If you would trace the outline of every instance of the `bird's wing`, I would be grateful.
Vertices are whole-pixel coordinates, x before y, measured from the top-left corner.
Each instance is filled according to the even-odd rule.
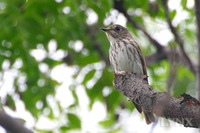
[[[147,76],[147,72],[146,63],[144,57],[144,56],[141,49],[140,49],[139,45],[137,45],[138,49],[137,50],[139,51],[137,51],[140,56],[139,55],[143,68],[143,74]]]

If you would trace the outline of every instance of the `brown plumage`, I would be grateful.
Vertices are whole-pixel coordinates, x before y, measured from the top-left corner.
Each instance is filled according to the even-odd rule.
[[[102,30],[106,33],[107,37],[110,42],[109,56],[110,62],[112,66],[115,73],[117,72],[124,71],[140,74],[143,74],[147,76],[147,72],[145,60],[141,50],[138,44],[133,38],[132,36],[126,28],[120,25],[114,24],[116,25],[112,25],[107,28],[102,28]],[[154,115],[150,112],[147,112],[143,111],[144,113],[145,119],[147,124],[151,124],[150,123],[155,121]],[[137,109],[140,113],[142,112],[142,108],[137,104],[133,102],[133,103]]]

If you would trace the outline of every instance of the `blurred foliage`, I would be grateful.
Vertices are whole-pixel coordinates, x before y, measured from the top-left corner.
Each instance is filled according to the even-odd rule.
[[[55,131],[64,132],[70,130],[80,130],[82,126],[80,117],[78,113],[69,113],[75,110],[80,106],[79,98],[75,91],[79,85],[83,85],[90,102],[88,108],[92,109],[94,102],[99,101],[105,105],[107,110],[107,119],[98,123],[104,128],[110,128],[110,132],[116,132],[120,131],[120,127],[116,128],[111,128],[118,121],[119,113],[116,112],[116,109],[127,109],[132,111],[135,107],[117,91],[113,89],[112,83],[113,79],[113,73],[110,66],[106,65],[97,48],[95,47],[94,40],[98,44],[105,57],[108,58],[109,43],[104,33],[99,30],[100,27],[105,27],[112,23],[116,20],[108,19],[114,9],[112,0],[29,0],[0,0],[0,48],[0,71],[1,84],[5,83],[7,79],[4,77],[7,72],[16,73],[10,87],[13,91],[7,93],[0,98],[2,107],[8,107],[14,111],[16,108],[16,98],[24,102],[26,110],[30,112],[37,122],[40,116],[45,115],[45,111],[49,110],[46,116],[52,120],[58,120],[58,116],[54,113],[55,108],[49,105],[48,97],[54,97],[56,93],[56,89],[61,83],[51,77],[51,71],[57,66],[65,63],[70,67],[77,69],[72,78],[75,80],[80,76],[84,77],[81,82],[75,82],[68,88],[72,94],[75,102],[66,108],[62,108],[59,101],[55,101],[58,107],[58,112],[66,114],[66,122],[57,127]],[[152,22],[144,22],[146,16],[156,23],[160,21],[165,21],[164,11],[160,0],[153,2],[146,0],[125,0],[125,7],[136,22],[147,27],[152,27]],[[195,48],[195,29],[193,8],[187,8],[187,0],[181,0],[181,4],[183,11],[189,14],[187,18],[182,20],[175,26],[180,33],[186,43],[185,47],[187,51],[194,59],[197,58]],[[166,91],[167,84],[170,68],[170,63],[164,59],[162,62],[148,66],[148,70],[152,86],[160,91]],[[190,91],[194,95],[195,81],[194,75],[183,66],[178,65],[176,75],[174,78],[174,89],[171,95],[178,96],[183,92]],[[139,42],[144,42],[148,45],[142,45],[143,54],[148,55],[155,52],[155,48],[147,39],[143,34],[127,23],[127,27],[134,35]],[[53,58],[49,47],[52,40],[57,43],[55,52],[61,51],[64,55],[60,59]],[[176,9],[172,9],[169,16],[173,19],[178,15]],[[77,50],[76,45],[77,41],[83,44],[83,48]],[[34,128],[40,132],[54,132],[43,129]],[[47,67],[47,71],[42,71],[41,65]],[[91,13],[97,14],[96,22],[94,15],[90,18]],[[92,79],[94,85],[88,86]],[[36,52],[35,55],[32,54],[34,50],[43,52]],[[154,31],[148,31],[151,33],[157,32],[155,27]],[[104,94],[105,90],[110,93]],[[1,85],[0,91],[3,92]]]

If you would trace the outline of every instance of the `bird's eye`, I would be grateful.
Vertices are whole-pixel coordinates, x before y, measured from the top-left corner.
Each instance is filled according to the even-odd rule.
[[[120,27],[117,27],[115,28],[117,32],[118,31],[120,30]]]

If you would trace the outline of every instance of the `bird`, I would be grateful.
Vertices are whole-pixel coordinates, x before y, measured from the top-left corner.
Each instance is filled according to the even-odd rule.
[[[131,72],[137,74],[142,74],[147,76],[147,70],[145,60],[141,49],[139,45],[130,33],[126,28],[118,24],[113,24],[115,25],[112,25],[107,28],[101,28],[106,34],[107,37],[110,43],[109,55],[109,59],[114,72],[115,73],[117,73],[121,71]],[[149,124],[153,122],[155,122],[155,118],[152,112],[147,112],[143,110],[144,116],[147,124]],[[133,102],[134,105],[138,111],[139,112],[141,113],[142,111],[142,107],[140,107],[137,103]],[[148,83],[148,78],[146,78],[146,79]]]

